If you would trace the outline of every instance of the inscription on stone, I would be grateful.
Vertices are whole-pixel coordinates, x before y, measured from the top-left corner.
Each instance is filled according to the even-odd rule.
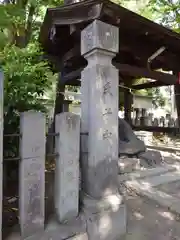
[[[20,163],[20,174],[19,178],[20,182],[19,202],[20,216],[20,222],[21,234],[24,238],[32,236],[37,234],[44,229],[44,209],[45,187],[45,130],[45,116],[40,113],[34,112],[25,112],[21,117],[21,132],[22,136],[21,140],[20,149],[21,162]],[[30,134],[33,132],[33,135]]]
[[[110,108],[105,108],[103,115],[104,116],[108,115],[112,115],[112,109]]]
[[[110,96],[114,96],[113,95],[111,91],[111,84],[112,83],[108,82],[103,86],[103,93],[104,95],[109,94]]]
[[[112,136],[112,132],[108,130],[104,130],[103,135],[103,139],[110,139]]]
[[[115,55],[114,52],[117,52],[119,44],[118,41],[118,29],[99,21],[95,21],[91,24],[94,34],[92,42],[95,46],[96,50],[90,53],[84,46],[88,44],[83,39],[84,32],[89,32],[89,26],[83,30],[81,40],[83,48],[81,50],[88,62],[88,67],[91,71],[91,78],[89,72],[84,72],[82,76],[82,82],[86,83],[88,90],[88,99],[86,99],[86,109],[87,113],[85,116],[85,110],[82,114],[82,118],[86,123],[87,129],[85,129],[88,133],[88,154],[87,163],[83,169],[84,173],[83,179],[85,192],[95,198],[100,198],[107,192],[105,188],[109,189],[111,187],[109,175],[113,175],[113,168],[111,164],[111,159],[118,159],[118,140],[116,134],[118,130],[118,71],[111,65],[112,59]],[[85,91],[81,93],[87,96]],[[86,115],[89,117],[86,119]]]
[[[68,220],[77,216],[78,212],[78,205],[79,201],[78,197],[79,191],[79,156],[80,134],[80,120],[79,116],[69,112],[69,113],[65,112],[56,116],[56,126],[55,124],[56,133],[59,133],[59,138],[56,139],[56,149],[55,151],[59,154],[56,160],[55,179],[55,207],[57,216],[59,221],[62,222]],[[69,123],[68,119],[71,119]]]

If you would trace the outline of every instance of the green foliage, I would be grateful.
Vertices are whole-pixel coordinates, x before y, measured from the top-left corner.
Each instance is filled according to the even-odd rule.
[[[45,112],[47,112],[48,101],[44,104],[42,99],[47,91],[51,91],[52,87],[56,80],[56,75],[53,74],[47,62],[42,60],[43,53],[40,48],[37,42],[39,33],[39,30],[45,14],[47,6],[52,6],[59,3],[54,1],[36,0],[17,0],[13,1],[7,1],[0,5],[0,65],[3,69],[5,75],[4,92],[4,134],[18,132],[19,130],[19,118],[20,112],[31,110],[35,110]],[[13,156],[18,154],[18,141],[14,138],[4,138],[4,156]],[[63,2],[60,0],[59,4]]]
[[[180,26],[179,28],[180,20],[180,1],[178,0],[149,0],[148,7],[149,11],[150,11],[155,14],[156,18],[156,20],[165,26],[178,32],[180,31]],[[154,15],[150,18],[153,19]]]
[[[6,46],[1,53],[0,58],[0,63],[3,69],[5,76],[5,82],[4,111],[4,134],[9,133],[18,132],[19,122],[19,116],[20,112],[31,110],[35,110],[39,111],[46,112],[46,105],[42,102],[42,98],[44,94],[51,86],[53,81],[55,81],[54,77],[55,78],[50,69],[47,62],[40,60],[42,53],[38,45],[33,44],[29,44],[26,48],[21,49],[15,46]],[[12,144],[11,140],[5,138],[5,149],[8,149],[8,154],[5,150],[5,155],[12,155],[12,152],[16,152],[14,148],[14,144]],[[11,146],[13,149],[10,150]]]

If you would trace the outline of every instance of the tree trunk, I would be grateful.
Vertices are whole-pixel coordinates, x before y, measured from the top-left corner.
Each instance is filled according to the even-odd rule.
[[[63,84],[59,75],[58,79],[56,91],[56,98],[55,102],[54,115],[52,123],[48,131],[50,133],[54,133],[55,131],[55,116],[63,111],[64,94],[63,94],[65,91],[65,87],[64,82]],[[55,142],[55,138],[51,136],[48,136],[47,139],[46,144],[46,148],[47,154],[49,153],[53,153],[54,151]]]

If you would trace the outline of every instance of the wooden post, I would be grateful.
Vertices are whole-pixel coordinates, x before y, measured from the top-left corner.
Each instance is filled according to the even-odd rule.
[[[21,159],[20,163],[19,182],[19,200],[20,222],[20,226],[22,239],[32,236],[37,236],[35,235],[44,230],[44,219],[45,215],[44,211],[45,191],[45,117],[42,113],[30,111],[21,114],[20,125],[21,135],[22,135],[20,143],[20,155]]]

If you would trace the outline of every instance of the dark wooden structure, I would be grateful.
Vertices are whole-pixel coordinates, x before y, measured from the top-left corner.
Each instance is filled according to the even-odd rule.
[[[82,69],[86,66],[87,62],[80,54],[80,38],[81,30],[94,20],[97,19],[116,26],[119,28],[119,52],[113,60],[113,63],[119,71],[119,82],[125,85],[131,86],[134,78],[143,77],[156,80],[139,85],[133,85],[132,88],[137,89],[142,89],[156,87],[166,85],[173,85],[178,84],[178,79],[177,75],[172,75],[158,71],[157,70],[161,69],[165,71],[172,71],[177,74],[180,70],[180,35],[143,17],[136,14],[108,0],[86,0],[78,3],[66,5],[60,7],[48,9],[41,30],[40,41],[50,60],[56,64],[57,71],[61,72],[61,77],[59,87],[62,91],[64,85],[80,85],[80,78]],[[129,92],[125,91],[126,106],[125,113],[126,119],[130,122],[130,114],[131,100]]]

